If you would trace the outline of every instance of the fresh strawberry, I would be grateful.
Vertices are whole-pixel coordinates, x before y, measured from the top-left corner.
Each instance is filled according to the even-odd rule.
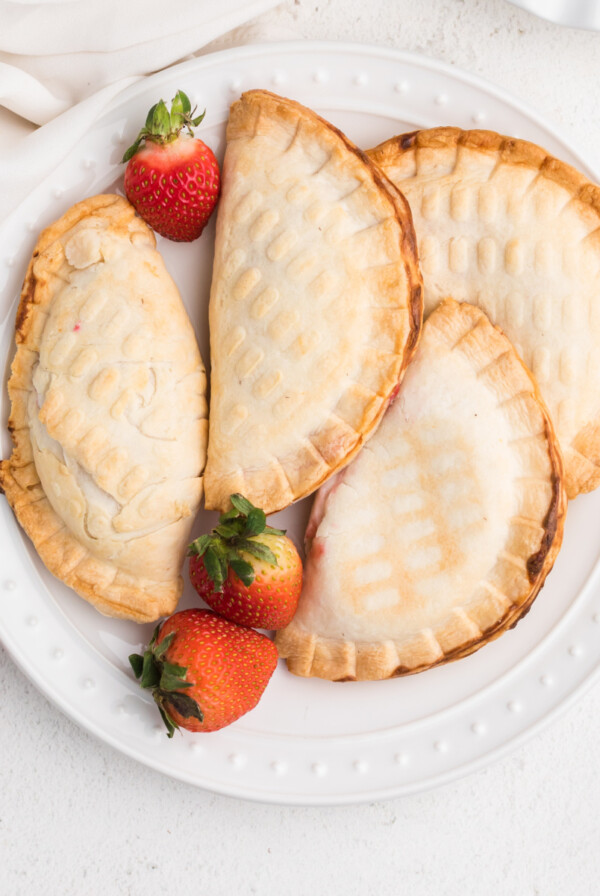
[[[170,737],[179,727],[196,732],[209,732],[225,727],[256,706],[266,687],[277,664],[278,654],[274,644],[264,635],[226,620],[209,610],[191,609],[174,614],[157,627],[144,655],[132,654],[129,658],[132,668],[142,687],[151,690]]]
[[[203,535],[190,545],[190,578],[199,595],[210,607],[230,620],[243,625],[273,630],[285,627],[294,616],[302,585],[302,562],[294,545],[284,532],[267,526],[265,514],[240,494],[230,496],[233,509],[221,515],[219,524],[210,535]]]
[[[169,239],[177,241],[192,241],[200,236],[216,205],[220,184],[220,174],[217,161],[211,149],[201,140],[193,137],[193,130],[202,120],[205,114],[195,117],[189,99],[181,90],[173,98],[170,113],[162,100],[150,109],[146,121],[135,142],[126,152],[122,161],[127,163],[124,179],[125,194],[138,213],[156,232]]]

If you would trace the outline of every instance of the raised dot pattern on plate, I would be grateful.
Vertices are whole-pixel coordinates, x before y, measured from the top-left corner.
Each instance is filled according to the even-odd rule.
[[[20,614],[34,608],[37,616],[44,624],[37,627],[35,639],[42,637],[50,637],[47,633],[49,628],[46,624],[45,609],[39,602],[40,598],[31,591],[24,587],[28,583],[17,573],[15,577],[4,580],[3,585],[4,592],[12,592],[18,590],[19,598],[23,594]],[[15,254],[8,254],[4,260],[4,264],[8,270],[14,267],[23,240],[30,240],[29,234],[35,232],[40,229],[37,220],[31,220],[31,211],[27,211],[27,216],[18,218],[4,244],[9,245],[9,236],[13,243],[9,251]],[[527,688],[529,679],[548,689],[556,680],[554,672],[550,672],[547,667],[539,668],[532,667],[526,675],[521,675],[520,680],[523,689]],[[414,79],[414,83],[395,74],[390,78],[389,87],[391,94],[400,94],[405,95],[412,91],[417,96],[419,89],[419,79]],[[97,163],[89,154],[89,149],[82,150],[79,162],[85,169],[97,168],[99,175],[104,176],[104,181],[107,185],[115,175],[115,169],[105,170],[107,163]],[[324,84],[328,81],[336,81],[336,68],[333,64],[329,70],[321,69],[316,73],[309,66],[306,81],[315,83]],[[406,750],[394,753],[394,747],[390,745],[390,758],[398,768],[398,777],[401,769],[411,770],[411,754]],[[290,72],[293,83],[302,86],[292,65],[288,65],[288,58],[290,51],[286,48],[281,54],[281,72],[287,76]],[[51,198],[58,204],[64,204],[64,195],[69,186],[68,181],[68,173],[76,168],[70,159],[63,171],[64,179],[64,191],[61,186],[60,194]],[[189,746],[194,759],[205,752],[210,760],[210,746],[204,747],[205,741],[194,739]],[[156,724],[151,730],[156,739],[156,749],[162,750],[163,740],[167,750],[172,747],[164,736],[164,729]],[[47,655],[49,659],[56,660],[65,658],[68,654],[66,649],[62,647],[52,647],[52,640],[47,643]],[[422,109],[431,113],[431,117],[440,113],[435,111],[435,98],[438,94],[434,92],[428,98],[424,96],[420,98]],[[283,757],[273,761],[265,767],[270,769],[271,775],[279,780],[282,766],[287,766],[288,760]],[[585,606],[585,617],[589,624],[590,617],[594,624],[600,624],[600,610],[592,610]],[[308,761],[307,769],[312,775],[317,774],[316,769],[323,769],[323,764],[320,760]],[[480,123],[484,114],[477,105],[472,111],[471,115],[473,122]],[[229,63],[221,78],[226,91],[231,68]],[[232,91],[240,91],[243,80],[236,78],[230,85]],[[571,639],[564,646],[564,651],[568,656],[570,648],[577,646],[580,642]],[[440,720],[439,727],[439,735],[434,741],[441,741],[447,726]],[[409,736],[407,740],[410,746],[415,745],[418,754],[420,741],[417,735],[412,742]],[[479,722],[472,723],[471,732],[467,721],[466,730],[471,736],[476,733],[475,728]],[[255,69],[260,67],[261,58],[250,59]],[[435,760],[444,763],[445,759],[443,753],[438,753]],[[115,143],[123,137],[120,131],[115,131]],[[158,755],[153,744],[151,748],[154,763]],[[202,763],[195,763],[196,767],[201,765],[203,770],[207,769],[204,755]],[[581,667],[582,663],[572,663],[568,666],[573,669]],[[25,627],[23,631],[27,638],[33,637],[33,632],[28,632]],[[273,84],[280,83],[274,74],[278,70],[273,69]],[[446,77],[451,80],[453,76],[452,71],[448,70]],[[18,615],[18,624],[22,626],[23,615]],[[516,125],[513,130],[515,137],[520,129]],[[154,712],[154,705],[149,705],[148,712]],[[588,657],[581,654],[579,658],[585,661]],[[147,755],[140,755],[141,760],[147,759]],[[310,802],[309,787],[307,789],[307,798]],[[506,705],[506,700],[500,704],[500,708]],[[549,699],[542,693],[543,700]],[[9,605],[7,593],[6,598],[7,607]],[[56,671],[55,675],[65,675]],[[203,72],[203,84],[206,79]],[[10,601],[10,606],[14,605],[14,601]],[[368,92],[363,95],[368,99]],[[203,102],[198,106],[203,109]],[[143,729],[140,725],[140,732],[143,733]],[[7,271],[6,276],[12,276]],[[82,694],[82,699],[88,699]],[[523,136],[530,136],[524,132]],[[97,158],[104,158],[102,154]],[[218,759],[222,763],[222,756]],[[542,142],[541,135],[538,140]],[[404,773],[401,780],[405,779]],[[173,753],[171,749],[169,756]],[[266,55],[264,49],[262,53]]]

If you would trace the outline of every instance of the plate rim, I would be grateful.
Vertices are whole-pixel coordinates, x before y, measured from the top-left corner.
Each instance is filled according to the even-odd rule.
[[[215,793],[270,804],[307,806],[357,804],[379,799],[391,799],[407,794],[425,791],[465,776],[495,762],[521,745],[572,706],[599,678],[599,665],[541,717],[501,744],[458,766],[429,778],[387,787],[383,792],[377,788],[367,792],[349,792],[345,794],[278,794],[248,787],[241,778],[227,783],[200,782],[184,770],[165,768],[166,763],[145,754],[124,739],[120,741],[93,719],[79,712],[77,707],[65,701],[31,664],[6,634],[0,612],[0,634],[5,649],[17,666],[44,696],[75,723],[103,742],[132,759],[168,776]],[[509,105],[550,134],[574,158],[588,176],[596,180],[598,175],[576,146],[571,145],[559,132],[556,125],[505,89],[482,77],[427,56],[364,43],[341,41],[296,40],[243,45],[194,58],[141,79],[123,90],[106,106],[102,118],[140,93],[144,93],[155,83],[189,71],[197,71],[234,60],[260,55],[274,56],[293,53],[325,55],[331,53],[349,54],[353,57],[370,55],[449,76],[452,80],[473,86]],[[2,221],[2,228],[9,226],[12,218],[18,216],[21,204]],[[23,201],[29,198],[36,189],[52,180],[51,171]]]

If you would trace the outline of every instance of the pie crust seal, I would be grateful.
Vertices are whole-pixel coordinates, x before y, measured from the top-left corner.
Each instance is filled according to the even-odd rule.
[[[426,315],[446,296],[478,305],[504,331],[534,375],[551,415],[564,458],[568,497],[595,489],[600,483],[600,189],[579,172],[532,143],[485,131],[442,127],[398,136],[370,151],[369,155],[407,196],[413,214],[424,278]]]
[[[307,533],[308,546],[303,589],[295,619],[276,635],[277,648],[293,674],[337,680],[381,679],[417,672],[470,654],[512,627],[529,609],[552,566],[561,544],[566,505],[560,454],[549,417],[532,378],[506,338],[477,307],[446,300],[426,321],[417,353],[406,374],[399,393],[372,439],[355,460],[317,492]]]
[[[206,377],[192,327],[177,290],[155,246],[154,236],[126,200],[114,195],[99,195],[80,202],[41,234],[27,270],[16,320],[16,353],[8,386],[12,406],[9,423],[14,445],[11,457],[0,464],[0,484],[16,516],[48,570],[105,614],[145,622],[174,611],[183,587],[180,571],[193,520],[200,503],[207,431]]]
[[[422,319],[422,286],[410,213],[404,198],[385,177],[339,130],[296,102],[257,89],[244,94],[231,108],[217,221],[215,254],[209,313],[211,337],[211,404],[208,455],[205,479],[206,507],[227,510],[231,493],[240,492],[270,514],[307,495],[354,456],[376,428],[416,346]]]

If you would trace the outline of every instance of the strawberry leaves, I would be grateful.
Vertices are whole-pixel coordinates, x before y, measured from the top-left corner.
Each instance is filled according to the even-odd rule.
[[[192,128],[199,126],[205,115],[205,111],[198,116],[194,117],[195,108],[193,111],[189,99],[183,91],[179,90],[172,101],[170,116],[170,124],[172,130],[180,130],[186,127],[191,135],[193,133]]]
[[[264,534],[284,535],[285,531],[266,526],[266,516],[263,510],[256,507],[241,494],[235,494],[230,497],[232,509],[221,515],[218,524],[211,534],[201,536],[190,545],[188,551],[189,556],[197,555],[203,558],[206,571],[213,584],[215,592],[221,592],[230,567],[247,588],[253,583],[255,575],[253,565],[240,555],[244,553],[264,562],[277,566],[277,558],[271,549],[260,541],[252,539]]]
[[[161,627],[157,626],[149,644],[143,655],[133,654],[129,656],[129,661],[136,678],[140,680],[140,686],[151,691],[167,729],[168,737],[172,738],[179,726],[168,710],[169,705],[185,718],[195,718],[202,722],[204,717],[198,703],[187,694],[181,693],[181,689],[193,687],[193,683],[184,679],[188,668],[169,662],[165,657],[175,637],[175,632],[171,632],[157,645],[157,638]]]
[[[246,516],[254,510],[258,509],[253,506],[250,501],[240,494],[237,493],[230,496],[230,501],[233,507],[238,513]]]
[[[170,112],[162,99],[150,108],[144,126],[140,131],[135,141],[127,150],[122,159],[122,163],[128,162],[146,141],[162,144],[170,143],[176,140],[182,130],[186,129],[193,137],[193,128],[198,126],[205,116],[205,112],[195,117],[189,98],[183,91],[179,90],[171,102]]]
[[[204,553],[204,557],[205,565],[208,575],[214,583],[217,590],[221,590],[227,574],[227,561],[226,554],[221,544],[217,542],[214,547],[211,545],[207,547]]]

